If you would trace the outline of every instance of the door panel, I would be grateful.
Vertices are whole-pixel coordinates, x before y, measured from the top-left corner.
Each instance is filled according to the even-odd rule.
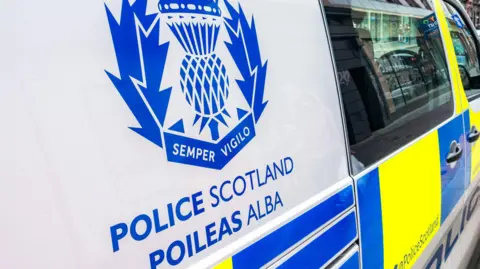
[[[478,140],[480,134],[478,128],[480,124],[480,66],[479,55],[480,45],[478,36],[462,6],[458,2],[442,1],[443,8],[439,12],[444,12],[449,28],[449,33],[444,33],[445,39],[451,38],[455,45],[455,49],[449,48],[448,52],[449,58],[457,58],[450,61],[450,69],[454,72],[459,71],[461,83],[458,83],[456,95],[462,105],[464,131],[463,141],[465,150],[465,178],[463,186],[463,210],[457,202],[456,216],[452,216],[449,221],[452,225],[445,227],[443,237],[436,247],[435,254],[429,258],[428,268],[448,268],[459,268],[465,266],[471,254],[469,250],[477,243],[475,237],[479,234],[466,232],[472,225],[469,219],[475,207],[471,203],[475,196],[478,184],[472,184],[480,176],[480,148]],[[447,190],[447,199],[453,199],[459,196],[462,186],[454,179]],[[446,204],[445,208],[450,207]]]
[[[452,41],[445,38],[446,21],[444,15],[433,11],[439,9],[439,2],[422,1],[422,6],[413,7],[408,3],[383,3],[372,0],[363,0],[361,6],[353,2],[348,4],[334,0],[323,0],[339,79],[340,94],[343,102],[345,125],[348,132],[351,156],[351,171],[355,180],[360,233],[360,249],[363,268],[374,268],[403,269],[412,267],[438,232],[442,224],[451,214],[453,208],[460,203],[465,189],[465,177],[467,154],[464,131],[462,97],[460,85],[461,81],[458,69],[450,68],[447,64],[456,64]],[[399,23],[395,27],[387,28],[394,23]]]
[[[356,181],[361,235],[361,244],[363,268],[411,268],[438,231],[441,224],[449,215],[454,206],[460,201],[464,192],[465,166],[465,156],[461,157],[458,161],[448,164],[446,160],[449,152],[451,142],[456,141],[462,145],[464,140],[462,115],[458,115],[436,130],[431,132],[382,163],[376,168],[363,175]]]
[[[358,178],[356,182],[358,193],[358,201],[361,237],[361,247],[363,268],[394,268],[398,269],[411,268],[421,255],[431,255],[423,252],[437,234],[442,224],[451,214],[454,207],[463,203],[462,197],[466,188],[466,164],[470,162],[469,146],[465,136],[464,123],[464,117],[469,118],[462,105],[462,101],[466,99],[462,91],[459,69],[449,68],[449,74],[455,107],[452,117],[439,127],[433,130],[405,148],[379,164],[376,168]],[[445,38],[446,21],[443,15],[438,13],[434,17],[440,27],[447,54],[446,59],[449,64],[456,64],[456,60],[451,39]],[[444,113],[441,109],[437,109],[435,116],[429,116],[433,118]],[[439,1],[434,1],[438,12]],[[374,228],[381,226],[381,231]]]
[[[455,92],[456,102],[462,104],[458,106],[465,112],[463,117],[464,125],[464,139],[465,157],[466,161],[465,166],[466,173],[465,178],[464,191],[468,188],[470,184],[480,172],[480,149],[475,142],[469,142],[468,138],[471,128],[480,126],[480,100],[476,101],[476,97],[480,91],[480,67],[478,57],[478,45],[474,45],[478,40],[474,37],[477,33],[472,33],[468,28],[468,23],[462,16],[452,5],[436,0],[438,6],[444,8],[438,8],[437,13],[444,18],[442,30],[445,42],[452,75],[456,85]]]

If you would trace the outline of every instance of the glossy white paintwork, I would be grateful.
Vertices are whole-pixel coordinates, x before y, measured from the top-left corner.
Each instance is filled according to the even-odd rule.
[[[314,0],[241,1],[247,16],[254,14],[262,56],[269,63],[265,95],[269,103],[256,129],[257,137],[221,171],[217,171],[167,162],[163,151],[127,128],[138,124],[103,70],[118,74],[114,52],[103,1],[90,0],[76,1],[21,1],[0,2],[0,71],[0,121],[3,127],[0,133],[0,212],[2,220],[0,226],[0,268],[149,268],[148,254],[174,240],[230,213],[236,208],[246,211],[249,204],[277,191],[281,194],[284,207],[213,247],[183,262],[180,267],[187,267],[225,248],[233,251],[220,256],[230,255],[237,249],[228,247],[235,244],[240,245],[246,236],[284,214],[293,214],[298,205],[348,177],[346,150],[334,72],[318,2]],[[295,172],[258,191],[247,194],[163,233],[149,236],[145,241],[136,242],[129,238],[122,239],[120,252],[112,253],[109,227],[120,222],[130,222],[134,217],[198,191],[208,192],[208,188],[253,169],[261,167],[285,157],[291,157],[295,163]],[[165,84],[178,85],[178,63],[167,64]],[[121,0],[107,0],[105,4],[119,17]],[[156,1],[149,1],[149,11],[156,12]],[[172,42],[172,55],[178,55],[181,51]],[[165,30],[165,38],[173,38]],[[229,38],[223,31],[220,38]],[[226,58],[226,51],[218,52]],[[208,264],[219,262],[209,259]],[[255,233],[253,240],[262,234]]]

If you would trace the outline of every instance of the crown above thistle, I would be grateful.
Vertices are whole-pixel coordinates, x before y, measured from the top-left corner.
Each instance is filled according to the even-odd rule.
[[[160,0],[158,6],[161,13],[180,13],[199,14],[204,15],[219,16],[221,15],[221,11],[218,5],[218,0]]]

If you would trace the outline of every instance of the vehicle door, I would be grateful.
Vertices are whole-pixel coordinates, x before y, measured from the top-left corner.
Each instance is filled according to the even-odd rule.
[[[464,104],[463,106],[468,109],[468,113],[466,113],[464,119],[466,128],[469,132],[469,153],[470,161],[467,167],[469,173],[467,179],[467,184],[473,182],[480,174],[480,150],[477,145],[478,133],[477,129],[480,124],[480,68],[478,54],[478,38],[475,34],[469,27],[470,20],[465,18],[461,11],[457,7],[447,2],[443,2],[443,8],[450,30],[450,35],[455,46],[455,55],[463,89],[461,98]]]
[[[389,3],[370,0],[347,4],[333,0],[323,0],[333,50],[344,114],[344,121],[350,145],[351,174],[355,181],[359,219],[362,268],[411,268],[427,247],[455,207],[464,203],[461,199],[465,186],[465,138],[463,124],[464,109],[460,100],[458,82],[454,72],[449,72],[450,59],[446,55],[442,36],[434,9],[438,5],[428,1],[397,1]]]
[[[480,168],[480,150],[477,142],[480,134],[477,128],[480,124],[480,71],[478,50],[479,46],[478,39],[472,23],[459,2],[455,1],[439,1],[442,8],[437,10],[438,16],[445,18],[446,26],[441,29],[445,42],[450,65],[450,69],[454,76],[459,89],[457,98],[461,101],[464,111],[463,116],[465,135],[465,141],[464,145],[466,164],[466,173],[464,185],[455,186],[454,193],[463,193],[464,206],[457,205],[439,232],[442,236],[431,243],[434,247],[431,255],[427,260],[424,268],[466,268],[472,255],[479,231],[478,214],[474,215],[476,211],[480,192],[480,187],[477,180]],[[453,43],[453,47],[446,44]]]

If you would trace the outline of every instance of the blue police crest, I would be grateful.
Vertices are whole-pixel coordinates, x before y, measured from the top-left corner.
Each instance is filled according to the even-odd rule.
[[[159,0],[157,13],[147,14],[147,0],[136,0],[131,6],[128,0],[123,0],[120,20],[116,20],[106,5],[106,10],[119,70],[119,77],[105,71],[135,117],[141,127],[129,127],[136,133],[165,150],[167,161],[220,170],[241,151],[256,135],[255,128],[268,102],[264,98],[267,65],[267,61],[262,61],[254,19],[249,22],[240,4],[236,8],[228,0],[224,0],[225,11],[220,8],[219,0]],[[168,86],[163,80],[168,56],[172,46],[180,46],[184,59],[177,59],[178,71],[174,76],[178,82]],[[217,55],[218,47],[222,45],[229,54],[235,65],[226,66],[225,60]],[[236,90],[245,102],[241,105],[229,102]],[[232,78],[229,74],[230,69],[236,67],[240,77]],[[162,43],[165,29],[170,31],[171,40]],[[226,31],[229,40],[220,41],[220,31]]]

